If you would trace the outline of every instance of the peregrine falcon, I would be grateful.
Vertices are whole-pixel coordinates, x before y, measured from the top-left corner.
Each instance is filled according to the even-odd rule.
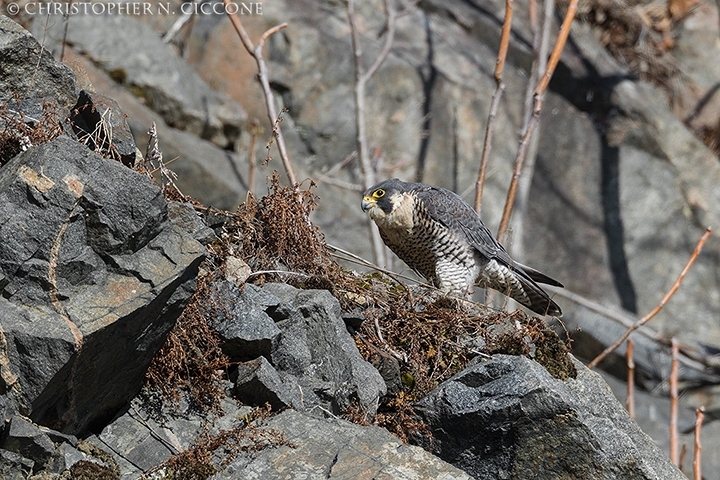
[[[460,196],[449,190],[425,184],[404,182],[397,179],[391,179],[379,183],[367,190],[363,195],[361,207],[374,220],[385,244],[412,269],[432,283],[443,292],[465,296],[473,285],[497,290],[538,314],[558,316],[562,315],[561,309],[537,283],[563,287],[561,283],[531,268],[512,260],[502,245],[496,240],[477,214]]]

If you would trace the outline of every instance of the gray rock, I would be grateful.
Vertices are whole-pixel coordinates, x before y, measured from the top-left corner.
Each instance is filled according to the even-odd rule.
[[[78,103],[72,108],[70,119],[75,133],[80,141],[85,144],[92,150],[102,154],[107,158],[117,159],[127,166],[133,168],[136,162],[136,145],[124,114],[115,100],[99,93],[81,90],[79,94]]]
[[[473,478],[418,447],[405,445],[385,430],[378,427],[364,427],[337,419],[318,419],[296,411],[288,410],[266,421],[260,431],[281,433],[287,441],[295,445],[263,449],[253,456],[241,455],[226,468],[212,477],[217,480],[242,478],[249,479],[291,479],[302,478],[312,480],[328,479],[387,480],[462,480]]]
[[[326,290],[298,290],[286,284],[265,284],[262,289],[280,299],[279,306],[268,309],[268,314],[275,320],[281,333],[273,343],[271,358],[272,364],[280,373],[295,376],[302,390],[304,408],[308,409],[318,405],[337,414],[348,408],[355,400],[369,415],[373,415],[377,409],[379,398],[386,393],[386,386],[378,371],[361,357],[342,320],[339,302]]]
[[[88,460],[88,456],[80,451],[76,448],[67,443],[61,443],[56,450],[53,455],[51,471],[60,473],[70,468],[79,461]]]
[[[237,398],[246,405],[259,406],[269,403],[274,410],[279,410],[291,406],[297,409],[302,409],[302,404],[297,385],[293,381],[283,382],[278,373],[264,357],[259,357],[258,359],[244,363],[238,367],[234,392]]]
[[[685,478],[650,438],[644,434],[614,397],[600,377],[577,362],[578,376],[565,382],[555,379],[540,365],[526,357],[498,355],[489,360],[476,362],[443,384],[418,403],[417,410],[433,429],[440,457],[479,479],[516,478],[554,479],[558,477],[584,479],[680,479]]]
[[[221,147],[231,147],[238,136],[246,115],[242,108],[227,96],[213,91],[187,63],[147,25],[128,15],[84,15],[72,15],[70,28],[66,29],[62,16],[50,16],[50,21],[37,21],[34,26],[47,39],[46,48],[60,50],[65,35],[66,41],[74,45],[75,49],[90,57],[117,80],[146,101],[149,107],[161,114],[167,124],[209,140]],[[134,51],[136,55],[127,55]]]
[[[71,434],[81,432],[94,423],[107,421],[128,400],[140,390],[144,372],[194,290],[196,270],[205,253],[201,245],[168,220],[167,207],[159,187],[147,178],[112,160],[103,159],[66,136],[33,148],[14,158],[0,170],[0,235],[5,240],[0,245],[0,269],[2,293],[0,323],[5,336],[12,393],[32,420]]]
[[[32,460],[25,458],[20,454],[3,449],[0,449],[0,475],[3,479],[10,480],[26,480],[31,475],[34,464]]]
[[[196,240],[205,246],[218,239],[211,228],[206,225],[198,215],[195,209],[188,203],[168,202],[168,215],[174,225],[191,235]]]
[[[25,418],[20,416],[14,416],[11,420],[1,447],[5,450],[16,453],[26,458],[31,459],[34,463],[33,467],[36,472],[45,468],[50,461],[55,451],[55,445],[48,435],[41,431],[40,428]]]
[[[246,361],[262,356],[270,358],[273,340],[280,335],[280,330],[270,316],[265,312],[268,308],[277,306],[279,301],[276,297],[250,284],[246,284],[241,291],[232,281],[222,279],[214,281],[210,287],[212,303],[211,308],[210,323],[220,335],[223,341],[222,346],[223,352],[236,361]]]
[[[152,402],[147,403],[140,397],[133,399],[128,410],[108,424],[99,435],[88,438],[89,442],[110,454],[120,468],[121,479],[137,479],[147,470],[164,462],[171,456],[191,447],[201,433],[217,434],[220,430],[229,430],[236,426],[239,420],[253,411],[250,407],[239,407],[234,399],[226,398],[220,402],[224,413],[218,416],[208,412],[198,412],[190,408],[188,402],[182,397],[178,406],[162,405],[159,410]]]
[[[68,110],[76,103],[75,78],[70,68],[60,62],[55,61],[50,53],[42,48],[35,38],[30,33],[3,14],[0,18],[0,67],[3,73],[0,77],[0,105],[26,100],[31,102],[24,104],[23,111],[28,115],[40,113],[43,100],[53,101],[63,112]]]

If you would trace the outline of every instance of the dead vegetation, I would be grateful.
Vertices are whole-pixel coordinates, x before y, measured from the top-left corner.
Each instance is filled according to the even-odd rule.
[[[670,92],[674,89],[673,83],[680,72],[671,51],[674,44],[672,29],[690,10],[690,2],[671,1],[621,0],[588,0],[580,3],[578,16],[583,20],[599,27],[601,31],[600,43],[614,56],[628,66],[639,78],[660,86]]]
[[[219,334],[210,327],[207,318],[209,310],[205,301],[209,296],[208,286],[211,274],[199,277],[197,290],[168,336],[164,344],[155,356],[146,374],[146,387],[151,391],[160,391],[164,398],[178,403],[182,394],[187,394],[191,402],[191,406],[201,409],[207,409],[213,412],[221,412],[220,401],[226,394],[220,386],[220,380],[225,376],[230,365],[230,359],[221,351]]]
[[[251,415],[245,418],[236,426],[228,430],[222,430],[216,433],[206,431],[200,434],[192,447],[171,457],[166,461],[146,473],[142,478],[156,478],[151,474],[158,472],[162,474],[162,478],[169,480],[205,480],[219,471],[219,467],[227,466],[240,453],[252,454],[268,448],[276,448],[281,446],[296,447],[286,439],[283,433],[271,428],[262,428],[262,423],[271,413],[270,405],[264,407],[255,409]]]
[[[42,115],[38,118],[32,118],[21,112],[11,109],[6,105],[0,106],[0,168],[16,155],[26,150],[32,146],[48,142],[62,134],[63,130],[61,123],[61,118],[57,110],[57,105],[45,101],[42,106]]]

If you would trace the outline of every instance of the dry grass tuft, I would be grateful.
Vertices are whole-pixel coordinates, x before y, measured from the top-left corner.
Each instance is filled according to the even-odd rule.
[[[639,0],[585,0],[578,5],[578,18],[597,26],[601,31],[600,43],[615,56],[622,61],[640,78],[665,88],[671,93],[674,89],[673,83],[680,71],[671,52],[674,42],[672,30],[677,21],[687,14],[687,11],[671,13],[667,2]]]
[[[198,280],[198,288],[183,312],[174,328],[170,332],[164,344],[154,357],[147,372],[145,385],[148,390],[161,392],[164,398],[178,402],[182,392],[187,392],[194,407],[208,409],[214,412],[221,412],[220,401],[226,394],[220,386],[220,381],[230,366],[230,360],[220,349],[221,340],[219,335],[208,323],[207,316],[211,310],[208,306],[210,275],[205,275]]]
[[[250,194],[246,202],[239,207],[237,212],[226,225],[228,240],[226,246],[245,260],[254,271],[273,270],[287,270],[313,276],[329,276],[337,267],[329,255],[323,235],[318,228],[310,222],[309,215],[316,205],[315,197],[311,190],[296,191],[293,187],[280,185],[280,175],[275,171],[270,180],[270,193],[258,201]]]
[[[229,430],[222,430],[214,435],[206,431],[199,435],[192,447],[171,457],[165,462],[146,473],[146,477],[153,472],[162,471],[165,479],[204,480],[219,471],[219,467],[227,466],[241,453],[253,454],[268,448],[276,448],[281,446],[296,447],[287,440],[282,432],[268,428],[259,428],[271,412],[270,405],[256,409],[237,426]]]
[[[42,115],[37,119],[29,117],[22,113],[10,109],[6,106],[0,106],[0,153],[0,167],[6,163],[15,156],[33,146],[48,142],[63,133],[60,116],[57,110],[57,105],[45,101],[42,106]]]

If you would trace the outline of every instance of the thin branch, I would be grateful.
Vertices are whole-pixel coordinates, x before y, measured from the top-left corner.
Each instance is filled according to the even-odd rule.
[[[485,181],[488,161],[492,145],[493,128],[502,95],[505,89],[505,85],[503,81],[503,72],[509,47],[509,40],[511,31],[513,11],[513,0],[506,0],[505,7],[505,13],[500,42],[494,75],[496,83],[496,89],[492,99],[487,124],[476,185],[475,200],[474,208],[479,214],[481,211],[482,195]]]
[[[627,375],[627,390],[626,407],[631,418],[635,418],[635,404],[634,400],[635,380],[634,381],[635,373],[635,366],[633,354],[634,350],[634,344],[631,337],[627,341],[626,353]]]
[[[374,62],[367,70],[364,74],[363,77],[364,82],[367,82],[377,71],[388,56],[390,52],[394,39],[396,28],[395,22],[398,15],[394,8],[391,6],[391,2],[385,1],[384,4],[386,10],[387,20],[387,28],[385,41],[381,50]]]
[[[325,176],[314,181],[319,184],[324,183],[342,188],[347,190],[361,193],[365,191],[365,190],[362,186],[333,177]]]
[[[680,274],[671,288],[666,294],[658,305],[650,312],[626,330],[622,336],[588,364],[588,368],[592,369],[610,353],[616,349],[628,338],[631,333],[639,328],[650,320],[663,308],[678,289],[684,278],[697,258],[703,246],[711,234],[711,228],[708,227],[696,246],[690,258]]]
[[[375,184],[375,172],[370,159],[365,122],[366,114],[365,108],[366,92],[366,85],[373,74],[377,71],[388,55],[394,39],[396,13],[390,2],[385,0],[384,4],[388,20],[386,38],[381,52],[366,72],[363,66],[360,33],[357,23],[354,0],[347,0],[347,14],[351,32],[351,40],[355,69],[355,82],[354,95],[357,132],[356,137],[356,144],[363,180],[363,190],[367,189]],[[386,250],[378,231],[374,226],[372,220],[368,217],[367,224],[371,239],[374,256],[377,263],[386,264]]]
[[[561,54],[570,32],[570,28],[577,11],[578,0],[571,0],[569,5],[545,71],[534,92],[534,103],[533,114],[521,139],[516,156],[514,169],[503,212],[497,236],[498,241],[502,242],[505,238],[517,191],[518,183],[526,156],[530,138],[538,123],[544,99],[544,95],[560,58]]]
[[[283,23],[267,30],[261,37],[257,45],[255,47],[236,13],[228,13],[234,10],[229,7],[233,0],[222,0],[225,6],[225,10],[248,53],[255,59],[258,70],[258,76],[264,95],[270,125],[275,125],[278,115],[275,103],[274,95],[270,86],[267,66],[263,57],[262,52],[264,44],[269,37],[282,29],[287,27],[287,23]],[[277,140],[277,146],[280,154],[281,160],[290,184],[297,189],[297,181],[287,150],[282,131],[279,127],[273,130]]]
[[[544,18],[541,30],[537,25],[537,13],[531,9],[531,25],[534,31],[533,44],[535,56],[525,94],[525,98],[523,132],[527,127],[533,113],[533,86],[537,83],[540,73],[546,70],[550,40],[550,36],[554,14],[554,1],[548,0],[544,2],[543,14]],[[537,128],[531,137],[523,171],[518,184],[518,190],[515,209],[515,215],[511,216],[512,220],[511,224],[514,232],[514,241],[512,247],[514,257],[523,259],[524,254],[523,231],[535,167],[540,136]],[[536,1],[532,0],[529,6],[537,8]]]
[[[162,40],[164,43],[168,43],[172,41],[174,36],[178,33],[183,26],[191,19],[193,14],[195,10],[195,6],[199,4],[202,0],[192,0],[192,8],[186,11],[175,21],[171,27],[163,37]]]
[[[253,119],[249,124],[248,129],[251,136],[250,143],[248,150],[248,191],[253,192],[255,191],[255,180],[257,163],[256,154],[257,139],[262,130],[259,122],[257,119]]]
[[[636,320],[631,314],[619,311],[615,308],[606,306],[589,299],[569,290],[550,286],[546,286],[554,295],[558,295],[601,315],[628,328],[632,327]],[[701,366],[716,370],[720,373],[720,358],[714,355],[709,355],[704,353],[693,346],[680,341],[678,341],[681,352],[683,356],[680,360],[688,367],[702,370]],[[670,340],[648,325],[645,325],[636,332],[658,343],[670,347]]]
[[[693,476],[694,480],[702,480],[701,465],[701,431],[704,418],[705,406],[701,406],[696,409],[696,416],[694,434],[694,447],[693,470]]]
[[[327,246],[333,256],[339,259],[376,270],[390,277],[400,285],[407,288],[399,279],[406,280],[431,289],[436,288],[431,285],[423,283],[414,278],[385,269],[353,253],[329,244]]]
[[[674,338],[672,341],[672,357],[671,370],[669,382],[670,388],[670,460],[677,466],[679,465],[678,434],[678,427],[677,423],[678,417],[678,353],[679,351],[677,342]]]

